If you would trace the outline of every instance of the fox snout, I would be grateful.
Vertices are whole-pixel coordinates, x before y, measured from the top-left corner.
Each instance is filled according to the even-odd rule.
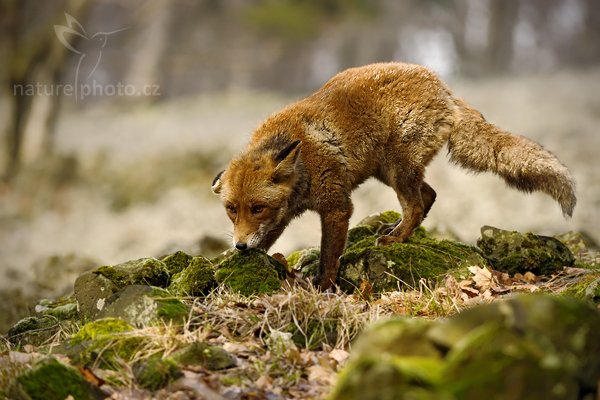
[[[258,231],[247,233],[239,233],[237,227],[234,227],[233,244],[234,247],[239,250],[245,250],[258,247],[260,246],[263,236],[260,228]]]

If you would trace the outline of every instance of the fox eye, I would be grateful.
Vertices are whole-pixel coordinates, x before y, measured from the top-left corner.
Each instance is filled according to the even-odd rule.
[[[227,205],[226,207],[227,211],[231,213],[232,214],[236,214],[237,212],[236,208],[232,205]]]
[[[253,214],[259,214],[263,212],[266,207],[263,205],[256,205],[251,208],[252,215]]]

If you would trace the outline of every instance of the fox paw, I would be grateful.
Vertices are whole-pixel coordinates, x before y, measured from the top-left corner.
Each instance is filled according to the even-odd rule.
[[[376,246],[386,246],[395,243],[400,243],[404,241],[399,238],[399,237],[387,235],[383,235],[385,236],[381,236],[375,241]]]

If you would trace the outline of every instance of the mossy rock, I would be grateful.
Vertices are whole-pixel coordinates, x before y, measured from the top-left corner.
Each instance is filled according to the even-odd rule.
[[[13,326],[8,330],[7,337],[10,342],[16,345],[32,344],[37,346],[42,344],[51,338],[56,333],[59,328],[59,320],[53,316],[45,315],[40,316],[32,316],[21,319]]]
[[[172,357],[179,365],[196,366],[201,366],[212,371],[221,370],[234,367],[237,364],[235,358],[222,348],[218,346],[212,346],[202,342],[195,342],[175,352]]]
[[[399,317],[378,322],[374,324],[362,333],[352,348],[351,360],[364,354],[391,354],[395,356],[414,357],[443,358],[444,352],[439,348],[428,338],[428,334],[432,326],[432,321],[415,318]],[[397,340],[402,337],[402,341]]]
[[[172,276],[182,271],[187,268],[192,258],[193,257],[182,251],[177,251],[177,252],[165,256],[160,259],[165,265],[169,274]]]
[[[141,327],[155,324],[170,323],[181,324],[187,316],[189,311],[186,305],[179,300],[172,297],[172,295],[164,289],[141,285],[130,285],[116,293],[107,301],[108,305],[98,314],[97,318],[118,318],[125,321],[134,326]]]
[[[600,375],[600,312],[588,304],[571,298],[546,295],[520,295],[507,300],[472,308],[445,320],[432,321],[397,319],[377,324],[361,335],[353,349],[348,364],[341,373],[331,399],[483,399],[578,399],[595,393]]]
[[[118,291],[119,287],[106,277],[100,274],[93,272],[89,272],[81,275],[76,279],[74,286],[74,297],[78,303],[80,316],[85,319],[93,319],[104,307],[108,298]]]
[[[215,275],[215,268],[209,260],[203,257],[200,256],[191,258],[187,267],[173,276],[168,290],[175,295],[186,296],[199,296],[206,295],[216,286]]]
[[[81,376],[77,370],[58,361],[54,358],[50,357],[37,362],[31,369],[18,376],[10,389],[10,398],[17,400],[64,400],[68,398],[87,400],[104,399],[107,395],[89,383]]]
[[[380,213],[371,215],[366,217],[359,222],[356,226],[368,226],[372,228],[375,233],[383,224],[391,224],[396,222],[401,218],[401,214],[397,212],[393,211],[385,211]]]
[[[372,226],[366,225],[357,225],[349,230],[346,245],[347,248],[357,243],[362,240],[370,237],[376,234],[375,230]]]
[[[571,298],[542,295],[521,295],[509,300],[471,309],[437,325],[429,334],[439,347],[449,346],[445,374],[447,381],[444,386],[458,398],[471,399],[487,398],[498,399],[514,398],[525,399],[576,399],[581,394],[595,390],[600,374],[600,312],[586,304]]]
[[[579,299],[589,301],[596,304],[600,304],[600,271],[593,271],[578,278],[577,282],[567,287],[562,293],[564,295],[573,297]]]
[[[103,368],[113,369],[119,366],[118,360],[130,361],[144,343],[144,338],[132,334],[134,327],[130,324],[120,319],[114,318],[106,318],[90,322],[84,325],[70,340],[69,346],[65,352],[71,359],[74,362],[80,365],[89,365],[99,361]]]
[[[247,296],[252,295],[273,293],[281,288],[282,281],[286,275],[286,270],[283,265],[260,249],[251,249],[246,251],[233,253],[231,256],[225,259],[218,265],[215,277],[217,282],[230,288],[231,290]]]
[[[518,232],[505,231],[494,227],[484,226],[481,230],[481,238],[477,240],[477,244],[494,269],[511,274],[531,272],[537,275],[550,275],[574,264],[575,259],[571,251],[562,242],[555,238],[527,233],[523,234]]]
[[[405,285],[416,287],[420,279],[435,281],[442,277],[449,272],[475,265],[487,265],[487,261],[481,256],[479,250],[474,247],[461,243],[445,240],[436,240],[428,237],[424,228],[418,227],[406,243],[401,243],[384,246],[375,246],[378,235],[369,236],[348,247],[340,259],[340,270],[337,282],[341,289],[350,293],[364,281],[369,281],[375,293],[397,289]]]
[[[318,268],[320,257],[320,249],[316,247],[300,250],[294,252],[288,256],[287,260],[290,270],[301,271],[303,276],[311,276],[316,275]]]
[[[164,288],[168,286],[170,278],[169,269],[165,263],[155,258],[142,258],[115,265],[98,267],[94,272],[107,278],[119,289],[129,285],[136,285],[134,284],[154,286]]]
[[[183,376],[183,373],[175,361],[171,358],[165,358],[160,354],[158,354],[146,359],[136,362],[133,367],[133,373],[137,383],[143,388],[153,391],[156,391],[166,386],[170,383]]]

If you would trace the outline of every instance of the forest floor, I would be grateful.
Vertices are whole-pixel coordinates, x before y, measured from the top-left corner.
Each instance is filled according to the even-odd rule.
[[[251,132],[264,118],[290,101],[288,97],[261,93],[228,93],[167,101],[148,106],[125,109],[114,106],[78,110],[66,106],[56,131],[55,157],[27,168],[11,186],[0,187],[0,333],[42,297],[51,298],[69,294],[76,275],[95,266],[162,254],[179,249],[192,253],[200,251],[209,238],[226,238],[232,228],[217,199],[209,192],[210,181],[233,154],[244,146]],[[577,181],[579,202],[572,219],[566,221],[554,201],[541,194],[526,195],[507,188],[500,179],[489,174],[474,175],[450,164],[443,150],[427,171],[427,180],[437,191],[438,199],[425,223],[426,228],[449,233],[472,244],[483,225],[542,234],[556,234],[572,230],[584,232],[596,241],[600,240],[600,133],[600,92],[594,90],[600,80],[600,69],[560,72],[546,75],[449,82],[456,92],[483,113],[488,120],[510,131],[534,139],[556,154],[572,171]],[[370,180],[353,194],[355,207],[352,224],[372,213],[399,208],[393,190]],[[308,213],[292,223],[272,250],[288,255],[292,250],[318,245],[320,234],[318,216]]]

